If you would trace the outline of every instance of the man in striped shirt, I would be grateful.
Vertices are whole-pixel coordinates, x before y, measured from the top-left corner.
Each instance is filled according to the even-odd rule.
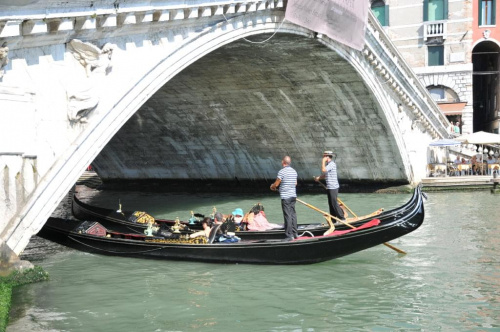
[[[291,162],[291,158],[289,156],[285,156],[282,161],[282,169],[278,172],[276,181],[270,186],[270,190],[276,191],[279,185],[279,189],[284,220],[285,232],[286,236],[285,240],[291,241],[298,237],[297,228],[297,220],[295,208],[296,198],[297,172],[290,166]]]
[[[337,176],[337,170],[335,162],[332,159],[333,155],[333,151],[325,151],[323,154],[321,170],[322,171],[322,175],[315,178],[316,181],[319,181],[322,177],[326,179],[329,208],[330,214],[339,219],[345,220],[344,212],[339,205],[337,199],[339,188],[339,184]]]

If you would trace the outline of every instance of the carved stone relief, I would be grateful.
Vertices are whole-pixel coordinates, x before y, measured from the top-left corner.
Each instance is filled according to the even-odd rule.
[[[9,61],[8,56],[9,49],[6,45],[5,42],[0,49],[0,79],[3,77],[4,73],[3,68],[7,65]]]
[[[107,75],[111,71],[112,67],[111,59],[115,45],[107,43],[100,49],[96,46],[90,43],[81,41],[77,39],[73,39],[67,44],[67,48],[72,54],[74,58],[83,68],[85,74],[78,76],[72,83],[66,87],[66,91],[68,100],[68,119],[74,123],[78,122],[82,123],[87,122],[88,115],[97,107],[99,100],[97,88],[99,87],[98,80]]]

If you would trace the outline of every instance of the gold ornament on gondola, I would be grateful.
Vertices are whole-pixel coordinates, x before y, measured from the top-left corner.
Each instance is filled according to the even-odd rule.
[[[192,239],[188,237],[186,240],[186,238],[168,239],[169,238],[161,239],[146,239],[145,242],[157,243],[174,244],[207,244],[208,242],[206,237],[204,236],[199,236],[197,237]]]
[[[155,223],[155,218],[145,212],[141,211],[135,211],[132,215],[135,222],[143,224],[146,224],[150,222]]]
[[[217,210],[215,206],[213,206],[212,210],[212,214],[209,215],[212,220],[214,220],[216,212],[217,212]]]
[[[148,222],[148,226],[144,232],[146,236],[152,236],[154,235],[152,234],[157,232],[159,228],[157,224],[153,224],[153,222]]]
[[[180,233],[181,224],[180,223],[179,217],[177,217],[175,221],[175,223],[173,227],[172,226],[173,232],[174,233]]]

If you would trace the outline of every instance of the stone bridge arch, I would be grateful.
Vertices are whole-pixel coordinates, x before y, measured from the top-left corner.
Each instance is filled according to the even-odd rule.
[[[393,158],[390,162],[394,167],[393,178],[384,177],[385,162],[377,159],[369,167],[357,165],[343,171],[347,179],[356,180],[374,179],[417,183],[425,172],[426,142],[446,134],[446,120],[439,112],[424,88],[386,37],[375,19],[371,16],[366,34],[366,48],[361,52],[354,51],[327,38],[283,20],[284,11],[279,2],[270,1],[260,10],[248,10],[252,6],[245,5],[245,11],[238,12],[243,6],[232,4],[222,9],[226,16],[218,12],[221,7],[206,9],[169,9],[169,22],[161,22],[162,13],[155,12],[152,16],[158,26],[153,32],[150,26],[136,25],[110,31],[75,31],[65,39],[50,43],[45,40],[28,52],[22,46],[11,50],[11,59],[29,62],[33,55],[40,60],[47,53],[57,54],[53,61],[39,62],[37,69],[58,96],[68,94],[63,82],[67,82],[66,69],[77,70],[80,78],[89,73],[74,60],[66,46],[69,41],[78,38],[91,43],[101,49],[107,42],[116,45],[112,57],[112,69],[100,72],[99,80],[94,80],[93,97],[98,99],[97,107],[88,109],[78,104],[81,117],[72,119],[71,125],[62,122],[60,114],[52,123],[64,130],[53,140],[64,139],[64,143],[37,151],[36,156],[39,171],[35,186],[11,215],[8,223],[3,227],[2,237],[15,252],[21,253],[32,235],[36,234],[61,200],[71,188],[83,170],[103,150],[113,150],[112,140],[141,107],[174,78],[182,76],[182,71],[215,51],[244,38],[262,34],[291,35],[321,45],[335,56],[338,62],[349,64],[353,70],[346,75],[361,83],[354,85],[362,90],[350,90],[344,101],[359,94],[358,102],[368,94],[372,100],[373,115],[379,122],[375,129],[385,132],[372,151],[362,148],[363,144],[368,145],[377,140],[371,135],[363,136],[363,141],[357,141],[352,131],[342,134],[353,143],[348,148],[361,147],[355,154],[388,153]],[[276,166],[274,162],[290,151],[297,152],[296,167],[306,180],[318,171],[309,167],[317,162],[317,152],[338,142],[332,131],[328,137],[318,140],[311,136],[310,141],[300,146],[270,149],[272,156],[256,158],[264,172],[246,175],[247,179],[274,177]],[[52,106],[28,99],[31,109],[43,115],[49,110],[67,113],[69,101],[58,100]],[[14,85],[19,82],[14,75],[28,75],[31,69],[7,65],[3,83]],[[100,162],[103,175],[112,178],[104,166],[110,153],[100,156],[105,160]],[[36,96],[47,92],[46,88],[25,93]],[[170,20],[181,11],[184,16],[177,22]],[[129,12],[120,19],[124,25],[131,16]],[[364,105],[359,103],[350,110],[354,113]],[[14,40],[21,40],[25,37],[16,36]],[[135,18],[144,17],[136,13]]]
[[[126,179],[187,178],[198,177],[216,179],[232,179],[237,176],[240,180],[246,180],[258,178],[273,178],[275,170],[275,163],[284,154],[295,152],[302,156],[298,161],[302,164],[299,168],[304,179],[310,178],[317,173],[317,167],[309,168],[305,165],[317,165],[317,152],[322,151],[327,146],[335,146],[337,152],[343,157],[347,164],[356,162],[352,156],[361,153],[370,155],[372,152],[357,141],[366,138],[365,127],[356,125],[353,121],[366,122],[362,116],[383,122],[369,128],[389,131],[389,137],[394,137],[396,141],[402,142],[403,133],[398,130],[394,131],[397,127],[386,122],[386,118],[391,118],[392,105],[387,101],[387,91],[379,86],[378,78],[369,77],[373,74],[366,72],[366,59],[362,56],[353,56],[348,49],[343,49],[336,43],[323,36],[318,37],[313,33],[295,25],[278,21],[272,24],[278,26],[278,30],[271,30],[273,34],[273,45],[280,44],[276,40],[285,39],[284,44],[293,44],[293,48],[298,48],[302,38],[305,46],[317,44],[323,45],[323,53],[335,53],[331,60],[335,59],[342,64],[343,71],[349,66],[350,73],[342,73],[350,82],[343,82],[339,84],[332,79],[331,74],[320,69],[318,74],[331,75],[324,78],[324,84],[332,86],[330,91],[341,101],[333,106],[337,107],[336,112],[343,107],[350,110],[351,114],[347,116],[336,114],[339,118],[346,118],[338,120],[328,114],[329,110],[322,109],[323,115],[327,120],[315,118],[315,126],[308,128],[306,123],[299,121],[307,130],[318,130],[318,142],[310,143],[302,149],[295,146],[286,146],[285,139],[294,140],[294,135],[301,136],[297,128],[288,128],[289,124],[283,124],[278,128],[267,128],[260,129],[255,126],[245,126],[243,121],[230,120],[222,114],[218,120],[223,122],[225,128],[218,128],[214,121],[203,122],[198,119],[197,127],[178,129],[169,127],[172,136],[184,136],[190,142],[181,142],[179,138],[173,144],[177,148],[162,153],[144,154],[144,150],[149,147],[133,144],[139,140],[141,135],[132,128],[141,128],[141,123],[149,122],[150,128],[143,130],[151,130],[151,136],[156,137],[162,135],[161,128],[155,131],[152,127],[153,118],[162,110],[156,109],[154,105],[148,106],[148,101],[155,100],[154,92],[164,88],[168,91],[168,82],[173,79],[172,85],[178,84],[184,86],[191,84],[188,80],[203,70],[203,64],[197,65],[197,69],[191,70],[186,81],[176,78],[178,74],[189,66],[194,67],[193,62],[200,62],[214,52],[214,39],[210,35],[205,44],[201,35],[197,42],[196,54],[190,53],[190,59],[182,55],[182,62],[176,62],[176,68],[163,68],[162,63],[142,80],[152,91],[137,94],[129,93],[129,97],[137,101],[145,95],[149,97],[140,101],[155,114],[144,115],[131,119],[126,132],[115,136],[106,146],[103,153],[94,160],[94,164],[100,175],[105,180]],[[409,161],[404,153],[398,153],[406,150],[404,145],[398,147],[396,143],[390,142],[383,142],[381,147],[376,147],[376,153],[398,152],[390,158],[398,161],[390,165],[397,165],[390,175],[381,164],[371,168],[362,167],[361,173],[347,168],[341,172],[351,180],[358,180],[369,179],[392,182],[413,177]],[[256,158],[249,157],[255,150],[250,151],[251,143],[244,145],[244,141],[253,141],[249,135],[232,135],[228,140],[239,140],[240,144],[233,146],[229,144],[221,144],[218,152],[208,151],[213,145],[227,137],[227,134],[215,135],[209,131],[202,131],[206,135],[214,137],[205,145],[207,137],[201,137],[196,133],[204,126],[218,130],[231,131],[230,128],[237,127],[254,133],[280,130],[289,131],[285,137],[276,139],[284,146],[276,146],[263,152],[267,157],[261,155]],[[254,24],[230,34],[226,34],[215,42],[218,49],[237,43],[246,44],[240,40],[248,37],[262,34],[270,30],[265,24]],[[207,160],[214,170],[221,169],[223,173],[200,174],[193,168],[191,173],[185,171],[188,166],[175,157],[181,151],[180,159],[188,158],[193,161],[202,160],[197,166],[201,167]],[[238,169],[237,175],[228,173],[228,169],[223,164],[227,162],[238,168],[236,158],[245,158],[245,163],[258,166],[258,170],[254,169],[246,174],[243,168]],[[255,105],[255,112],[246,108],[240,113],[250,113],[246,118],[250,123],[253,115],[260,116],[259,107],[280,108],[273,106],[277,101],[269,100],[263,100],[263,105]],[[354,130],[356,137],[346,137],[337,131],[343,129],[341,124],[336,128],[329,128],[320,124],[327,121],[345,122],[345,130]],[[165,163],[165,170],[159,174],[144,174],[143,169],[153,166],[162,167],[161,159],[155,161],[157,156],[166,156],[170,162]],[[142,151],[140,155],[135,155],[135,161],[144,158],[147,162],[136,165],[124,165],[124,161],[132,151]],[[275,94],[282,94],[287,101],[292,105],[292,112],[299,113],[299,109],[293,107],[293,96],[277,87]],[[228,155],[223,152],[228,149],[243,151],[243,153]],[[203,108],[195,110],[188,108],[188,112],[196,112],[196,116],[201,116]],[[222,94],[222,89],[231,87],[223,84],[221,89],[216,91],[215,94]],[[182,117],[185,111],[181,105],[177,116]],[[123,125],[119,122],[112,130],[108,127],[108,131],[114,131]],[[373,84],[365,84],[362,79],[373,80]],[[285,78],[285,81],[296,79],[295,73],[291,73],[292,78]],[[316,96],[308,94],[300,98],[315,98]],[[347,143],[342,147],[342,139],[352,141]],[[169,119],[161,118],[160,123],[166,123]],[[367,105],[362,105],[363,99],[370,101]],[[353,88],[345,88],[352,85],[357,81],[357,86]],[[361,150],[348,152],[351,147]],[[239,58],[239,62],[247,62],[245,58]],[[258,89],[248,82],[250,89]],[[262,99],[266,98],[262,92],[258,92]],[[289,74],[280,71],[279,75],[284,76]],[[299,36],[299,38],[287,37],[285,35]],[[227,69],[238,71],[241,67]],[[267,158],[263,166],[261,158]],[[176,112],[170,107],[168,113]],[[151,83],[147,83],[150,78],[155,78]],[[210,109],[210,105],[203,105],[206,109]],[[222,26],[220,30],[225,32],[226,28]],[[230,51],[237,53],[233,46]],[[229,25],[237,25],[229,20]],[[189,93],[197,93],[192,88]],[[285,109],[280,109],[281,113],[286,113]],[[290,51],[283,49],[284,54]],[[374,146],[367,144],[368,149]],[[199,85],[207,85],[205,81]],[[377,102],[371,101],[372,96]],[[232,99],[234,105],[238,102]],[[364,110],[363,106],[370,106]],[[331,129],[332,133],[325,133]],[[200,96],[191,96],[195,99]],[[267,62],[273,61],[266,58]],[[197,150],[194,146],[201,147]],[[173,168],[178,164],[178,169]],[[238,91],[243,95],[244,91]],[[322,96],[326,100],[328,96]],[[266,121],[272,121],[271,117]],[[263,140],[268,141],[265,136]],[[357,93],[361,96],[353,95]],[[206,152],[201,151],[206,148]]]

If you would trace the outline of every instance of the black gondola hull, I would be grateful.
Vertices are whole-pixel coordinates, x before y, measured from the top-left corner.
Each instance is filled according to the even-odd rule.
[[[86,252],[108,255],[160,259],[222,263],[275,264],[310,264],[330,260],[364,250],[405,235],[415,230],[423,223],[424,215],[423,198],[418,187],[410,202],[389,214],[383,215],[377,217],[380,221],[379,225],[337,236],[321,236],[287,242],[272,239],[246,240],[234,243],[191,244],[179,243],[165,243],[145,242],[144,240],[104,237],[78,233],[74,231],[80,221],[51,218],[39,233],[40,236],[58,243]]]

